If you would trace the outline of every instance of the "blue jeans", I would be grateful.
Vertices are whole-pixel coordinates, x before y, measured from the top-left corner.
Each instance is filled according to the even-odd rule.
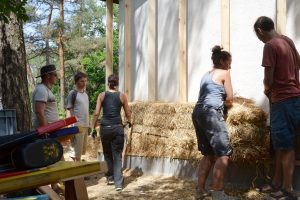
[[[271,133],[272,143],[275,150],[294,150],[296,132],[299,127],[300,121],[300,97],[294,97],[278,102],[273,103],[271,106],[270,117]]]
[[[106,174],[107,177],[113,176],[114,178],[115,186],[116,188],[121,187],[123,187],[122,163],[122,154],[124,146],[124,129],[122,125],[114,125],[110,126],[100,126],[100,135],[103,148],[103,150],[104,158],[107,164],[108,168],[108,170]]]

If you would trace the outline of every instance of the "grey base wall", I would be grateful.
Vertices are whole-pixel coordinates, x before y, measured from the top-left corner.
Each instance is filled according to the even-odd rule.
[[[131,156],[127,156],[125,159],[124,167],[130,169],[136,170],[142,174],[151,175],[159,175],[180,177],[189,178],[197,182],[197,162],[195,161],[165,158],[155,158],[147,157]],[[248,189],[262,184],[267,181],[265,178],[267,174],[272,176],[272,170],[273,166],[267,166],[265,167],[261,165],[239,165],[231,163],[230,162],[227,172],[225,180],[225,187],[229,188]],[[296,167],[295,171],[294,180],[294,189],[300,192],[300,167]],[[206,185],[210,185],[212,182],[212,173],[211,171]],[[104,161],[104,157],[102,153],[98,153],[98,160]]]

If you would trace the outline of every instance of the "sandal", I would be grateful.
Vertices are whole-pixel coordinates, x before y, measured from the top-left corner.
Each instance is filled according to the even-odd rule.
[[[296,194],[292,192],[288,192],[282,189],[276,192],[271,193],[270,196],[271,197],[276,199],[277,200],[297,200],[298,198]]]
[[[258,188],[258,192],[267,193],[278,192],[276,191],[280,190],[280,186],[276,187],[271,181],[270,183],[262,186]]]

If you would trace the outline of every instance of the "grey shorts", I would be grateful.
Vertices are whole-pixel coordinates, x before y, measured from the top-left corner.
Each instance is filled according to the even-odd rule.
[[[219,109],[212,108],[200,106],[196,106],[193,112],[192,117],[196,133],[198,146],[198,150],[201,151],[202,155],[223,156],[228,156],[232,154],[232,149],[229,142],[229,138],[223,114],[223,110]]]

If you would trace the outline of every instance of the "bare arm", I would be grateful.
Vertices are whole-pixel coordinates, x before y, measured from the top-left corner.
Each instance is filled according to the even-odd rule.
[[[267,97],[270,98],[271,92],[271,88],[273,83],[274,67],[265,67],[264,74],[264,92]]]
[[[46,121],[44,110],[45,112],[46,103],[44,102],[36,101],[35,104],[35,112],[39,125],[40,126],[44,126],[48,124],[47,119]]]
[[[128,104],[128,101],[126,95],[122,93],[120,96],[123,106],[123,110],[124,108],[125,115],[127,119],[130,123],[132,122],[131,119],[131,112],[130,108]]]
[[[232,106],[233,100],[233,90],[231,80],[230,70],[226,70],[224,79],[224,87],[226,94],[225,106],[226,105],[228,107]]]
[[[66,117],[70,117],[71,115],[71,109],[67,109],[66,112]]]
[[[96,107],[93,117],[93,121],[92,128],[95,129],[97,125],[97,121],[99,117],[102,107],[102,103],[104,94],[102,93],[101,93],[98,95]]]

